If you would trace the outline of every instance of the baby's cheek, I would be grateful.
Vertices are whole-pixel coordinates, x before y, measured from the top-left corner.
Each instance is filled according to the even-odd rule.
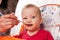
[[[33,26],[36,28],[37,28],[41,25],[39,24],[41,23],[35,22]]]
[[[35,28],[37,28],[37,23],[36,23],[32,26]]]

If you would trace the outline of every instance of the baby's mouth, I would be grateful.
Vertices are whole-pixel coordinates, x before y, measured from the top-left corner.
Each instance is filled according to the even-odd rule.
[[[30,26],[34,25],[32,24],[26,24],[24,25]]]

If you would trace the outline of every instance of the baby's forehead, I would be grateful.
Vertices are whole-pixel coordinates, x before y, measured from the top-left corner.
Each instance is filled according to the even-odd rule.
[[[36,13],[40,15],[41,15],[40,9],[39,8],[34,6],[29,6],[31,7],[25,7],[22,9],[22,13],[27,10],[27,11],[30,10],[28,11],[32,10],[33,13],[33,10],[35,14]]]
[[[33,16],[40,16],[40,14],[37,9],[33,8],[28,8],[24,9],[24,10],[22,14],[24,16],[28,16],[26,15]]]

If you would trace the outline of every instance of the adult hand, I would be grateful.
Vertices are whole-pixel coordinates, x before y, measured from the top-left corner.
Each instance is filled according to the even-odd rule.
[[[20,22],[16,19],[18,18],[13,14],[15,13],[10,13],[12,14],[7,14],[0,17],[0,32],[4,32],[18,24]]]

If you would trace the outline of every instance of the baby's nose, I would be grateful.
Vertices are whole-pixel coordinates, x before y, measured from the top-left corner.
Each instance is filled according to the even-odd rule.
[[[30,23],[31,21],[31,19],[28,19],[27,22]]]

